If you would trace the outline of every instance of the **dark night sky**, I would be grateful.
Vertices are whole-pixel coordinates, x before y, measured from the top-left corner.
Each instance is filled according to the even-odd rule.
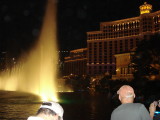
[[[139,6],[143,4],[145,0],[60,0],[58,2],[58,25],[57,23],[58,29],[58,38],[59,46],[60,50],[71,50],[86,47],[86,31],[95,31],[99,30],[99,23],[101,22],[121,19],[139,16]],[[10,52],[14,55],[17,56],[30,48],[37,38],[38,36],[39,30],[41,27],[42,19],[44,14],[45,6],[47,0],[0,0],[0,50],[2,51],[6,50]],[[160,10],[160,0],[146,0],[149,3],[153,5],[153,11]]]

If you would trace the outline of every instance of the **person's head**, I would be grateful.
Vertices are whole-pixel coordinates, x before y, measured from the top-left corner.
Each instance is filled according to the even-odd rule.
[[[51,120],[63,120],[63,115],[64,111],[62,107],[60,106],[61,105],[55,102],[44,102],[40,107],[40,108],[37,112],[37,116],[45,118],[48,120],[48,119]]]
[[[124,85],[121,87],[120,88],[117,92],[117,94],[119,95],[119,99],[123,105],[124,102],[125,103],[133,103],[135,96],[134,90],[131,86],[127,85]]]

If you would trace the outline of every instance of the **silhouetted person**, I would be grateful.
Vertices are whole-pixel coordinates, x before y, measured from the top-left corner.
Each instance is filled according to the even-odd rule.
[[[134,101],[135,95],[134,90],[131,86],[127,85],[123,85],[117,92],[118,96],[119,94],[119,99],[122,104],[115,109],[112,113],[111,116],[111,120],[152,120],[149,114],[149,113],[143,104],[139,103],[133,103]]]
[[[55,102],[44,102],[40,107],[36,115],[37,116],[31,116],[26,120],[63,120],[63,115],[64,111],[62,107],[60,106],[61,105]]]

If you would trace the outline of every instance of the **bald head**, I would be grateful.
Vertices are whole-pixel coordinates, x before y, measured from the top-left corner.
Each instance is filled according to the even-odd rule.
[[[133,103],[135,96],[134,90],[131,86],[127,85],[123,85],[117,92],[118,95],[119,93],[119,99],[121,102],[122,103]]]

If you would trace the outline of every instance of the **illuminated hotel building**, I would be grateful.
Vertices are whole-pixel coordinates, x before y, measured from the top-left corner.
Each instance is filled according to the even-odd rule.
[[[86,73],[87,55],[86,57],[87,53],[87,48],[80,48],[82,49],[78,49],[70,51],[70,55],[67,57],[65,57],[64,66],[64,75],[85,75]]]
[[[116,58],[116,75],[112,75],[112,80],[120,79],[123,80],[131,81],[133,78],[134,67],[133,69],[130,65],[131,64],[132,54],[133,56],[134,52],[129,52],[127,53],[122,53],[114,55]]]
[[[101,22],[100,25],[100,29],[99,31],[95,31],[87,32],[87,74],[94,75],[107,73],[107,72],[111,74],[116,74],[116,59],[114,55],[116,54],[129,52],[131,49],[135,48],[142,39],[146,39],[151,35],[155,33],[160,31],[160,11],[158,11],[151,13],[152,9],[152,5],[148,4],[146,2],[138,8],[140,8],[140,16],[126,19],[119,20],[108,22]],[[120,62],[124,62],[126,61],[122,61]]]

